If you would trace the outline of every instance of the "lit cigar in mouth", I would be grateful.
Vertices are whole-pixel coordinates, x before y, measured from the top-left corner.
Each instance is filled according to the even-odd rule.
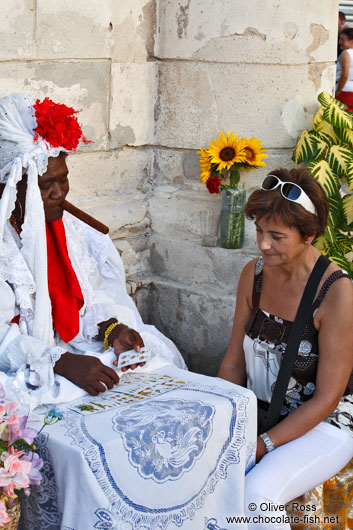
[[[71,214],[80,220],[84,222],[101,233],[106,234],[109,232],[109,228],[105,225],[91,216],[69,202],[65,200],[61,205],[63,209]]]

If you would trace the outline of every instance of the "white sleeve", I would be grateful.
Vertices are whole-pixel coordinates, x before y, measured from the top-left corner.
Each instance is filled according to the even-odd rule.
[[[1,279],[0,281],[0,370],[8,375],[14,375],[20,371],[24,371],[24,378],[29,389],[36,390],[49,387],[54,381],[53,366],[65,350],[59,347],[49,347],[38,339],[21,333],[18,325],[11,322],[16,313],[15,295],[12,289],[8,283]]]

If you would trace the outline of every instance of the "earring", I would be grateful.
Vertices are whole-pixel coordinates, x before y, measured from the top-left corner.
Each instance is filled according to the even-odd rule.
[[[305,240],[305,244],[309,245],[311,243],[307,240]]]

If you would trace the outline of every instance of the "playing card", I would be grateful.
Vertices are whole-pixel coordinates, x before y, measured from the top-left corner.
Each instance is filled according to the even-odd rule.
[[[150,351],[145,348],[141,348],[140,352],[136,352],[135,350],[131,350],[124,352],[119,355],[118,363],[117,367],[120,368],[126,367],[131,365],[140,363],[145,362],[150,359]]]

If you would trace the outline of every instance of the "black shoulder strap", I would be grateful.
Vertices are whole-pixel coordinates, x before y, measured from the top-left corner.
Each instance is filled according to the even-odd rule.
[[[295,361],[303,334],[305,325],[307,322],[311,312],[313,299],[322,276],[330,263],[329,259],[321,255],[317,261],[308,280],[301,299],[293,325],[290,332],[286,349],[284,353],[272,396],[268,411],[259,428],[259,432],[262,433],[278,423],[278,421],[288,386],[289,380],[293,371]]]

